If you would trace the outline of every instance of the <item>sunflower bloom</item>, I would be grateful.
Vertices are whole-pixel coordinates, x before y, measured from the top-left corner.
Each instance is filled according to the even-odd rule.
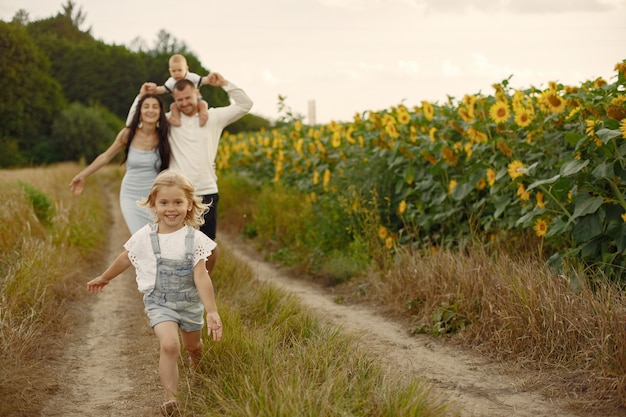
[[[473,143],[486,143],[488,140],[488,135],[478,130],[473,128],[469,128],[467,131],[467,135]]]
[[[429,138],[432,143],[436,142],[436,137],[435,135],[437,131],[437,128],[433,127],[431,127],[429,131]]]
[[[515,112],[515,114],[514,119],[516,124],[521,127],[525,127],[529,126],[532,121],[532,115],[528,110],[524,109],[520,109]]]
[[[538,237],[545,237],[547,233],[548,227],[547,223],[545,220],[541,219],[537,219],[535,223],[533,228],[535,232]]]
[[[437,159],[431,154],[425,151],[422,151],[420,152],[426,161],[428,161],[430,164],[434,165],[437,163]]]
[[[423,109],[424,116],[428,121],[432,121],[432,120],[434,116],[434,108],[431,103],[430,103],[426,101],[422,101],[422,111]]]
[[[385,130],[389,136],[393,139],[395,139],[399,137],[399,134],[394,123],[387,123],[385,127]]]
[[[493,121],[497,123],[503,123],[508,120],[510,115],[509,108],[507,103],[502,101],[498,101],[490,107],[489,113]]]
[[[470,159],[472,155],[473,151],[473,146],[471,142],[468,142],[463,146],[465,153],[466,151],[467,159]]]
[[[397,211],[399,215],[401,215],[406,211],[407,205],[405,200],[402,200],[399,204],[398,209]]]
[[[494,185],[496,178],[496,173],[494,169],[490,168],[488,168],[486,174],[487,182],[490,187]]]
[[[456,166],[458,162],[458,157],[457,157],[452,149],[446,146],[442,150],[442,154],[443,158],[447,161],[450,166]]]
[[[525,188],[524,184],[522,183],[521,182],[518,186],[518,189],[516,194],[519,196],[522,201],[528,201],[530,198],[530,194]]]
[[[626,221],[626,213],[622,213],[621,216],[622,219],[625,223]]]
[[[544,209],[545,208],[544,197],[543,193],[539,192],[536,195],[537,206],[540,208]]]
[[[508,146],[504,140],[500,140],[497,142],[497,146],[498,148],[505,156],[510,157],[511,157],[513,152],[509,146]]]
[[[481,178],[476,184],[476,189],[481,190],[483,190],[486,186],[487,183],[486,182],[484,178]]]
[[[333,134],[333,135],[331,143],[333,148],[337,148],[341,146],[341,134],[339,131],[335,131]]]
[[[448,187],[448,194],[452,194],[458,183],[456,180],[452,179],[453,180],[450,180]]]
[[[566,101],[558,95],[557,91],[553,89],[549,89],[543,92],[540,99],[542,103],[547,109],[553,113],[560,113],[564,111],[566,105]]]
[[[507,170],[508,174],[511,178],[511,179],[515,179],[524,175],[523,173],[518,170],[521,169],[525,168],[525,165],[521,162],[522,161],[516,160],[508,164]]]
[[[626,138],[626,118],[621,120],[619,129],[620,129],[623,138]]]
[[[313,176],[313,184],[315,185],[319,184],[319,181],[320,175],[318,171],[314,171]]]
[[[464,107],[459,107],[458,111],[457,111],[459,115],[465,122],[470,123],[474,121],[474,116],[473,112],[468,109]]]
[[[399,111],[398,114],[397,118],[398,122],[405,125],[409,123],[411,119],[410,115],[406,109]]]
[[[388,231],[386,227],[382,225],[380,225],[378,229],[378,235],[381,240],[382,240],[386,239],[388,235]]]
[[[393,238],[390,236],[388,236],[385,240],[385,247],[389,250],[391,250],[393,247]]]
[[[325,191],[328,191],[328,187],[330,182],[331,174],[329,169],[327,169],[324,171],[323,180],[323,186]]]
[[[297,120],[294,124],[294,129],[299,133],[302,128],[302,124],[300,120]]]

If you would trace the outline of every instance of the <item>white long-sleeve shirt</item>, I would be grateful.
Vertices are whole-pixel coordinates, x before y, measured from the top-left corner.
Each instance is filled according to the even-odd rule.
[[[204,126],[200,126],[198,112],[190,117],[180,112],[181,127],[170,126],[170,144],[172,155],[170,162],[170,168],[180,171],[190,179],[196,190],[196,195],[218,194],[217,178],[214,167],[220,138],[225,127],[239,119],[249,112],[252,107],[253,102],[242,89],[230,82],[226,86],[222,87],[228,94],[231,101],[230,105],[224,107],[210,108],[208,121]],[[128,120],[132,120],[139,98],[138,96],[131,107]]]

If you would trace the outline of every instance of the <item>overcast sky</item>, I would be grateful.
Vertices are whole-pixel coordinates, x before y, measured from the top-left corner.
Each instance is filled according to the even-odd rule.
[[[511,84],[514,88],[545,87],[550,80],[574,85],[601,76],[611,82],[615,64],[626,58],[626,0],[212,0],[164,1],[160,0],[73,0],[87,17],[81,29],[90,29],[94,37],[110,43],[129,45],[135,38],[142,38],[152,48],[161,28],[186,44],[207,69],[219,72],[245,90],[254,101],[253,113],[272,119],[277,117],[278,95],[284,95],[293,112],[308,116],[308,102],[315,100],[316,123],[351,120],[355,113],[367,110],[380,110],[403,103],[412,107],[423,100],[444,103],[449,95],[461,99],[464,94],[493,94],[492,85],[512,75]],[[65,0],[0,0],[0,20],[10,21],[18,9],[27,10],[31,21],[53,16],[62,10]]]

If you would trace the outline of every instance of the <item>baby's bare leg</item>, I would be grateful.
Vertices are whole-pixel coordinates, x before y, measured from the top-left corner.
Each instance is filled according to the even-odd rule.
[[[200,126],[204,126],[207,123],[209,115],[208,114],[208,104],[207,102],[203,100],[199,100],[198,103],[198,109],[200,122]]]
[[[168,120],[171,125],[176,126],[181,126],[181,123],[180,112],[176,104],[177,103],[172,103],[170,107],[170,116]]]

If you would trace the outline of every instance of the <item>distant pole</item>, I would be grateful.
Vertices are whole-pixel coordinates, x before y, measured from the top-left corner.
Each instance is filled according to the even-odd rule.
[[[308,103],[308,116],[309,124],[311,125],[315,125],[316,123],[316,107],[315,100],[309,100]]]

